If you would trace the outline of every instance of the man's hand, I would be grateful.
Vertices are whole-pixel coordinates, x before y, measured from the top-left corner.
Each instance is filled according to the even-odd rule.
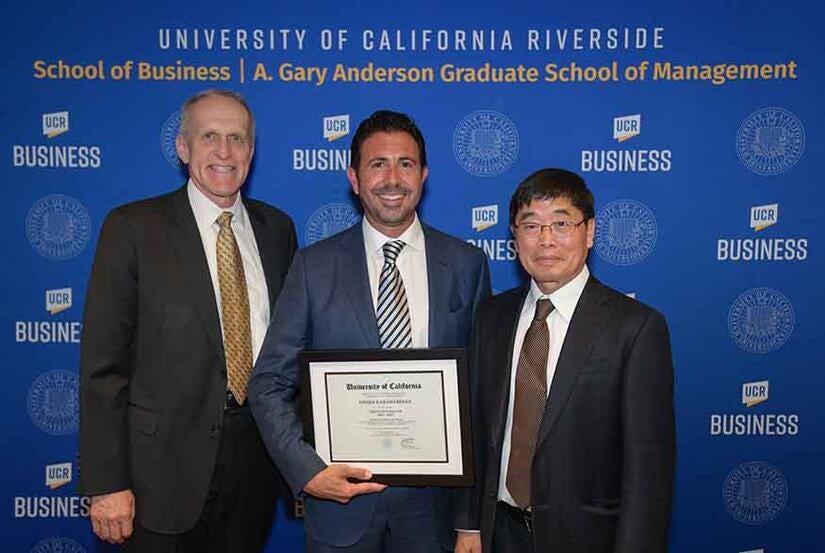
[[[92,522],[94,533],[103,541],[116,544],[122,543],[132,535],[135,510],[134,505],[134,496],[131,489],[91,497],[90,518]]]
[[[455,553],[481,553],[482,548],[481,541],[481,536],[479,532],[466,532],[459,530],[457,533],[457,538],[455,546]]]
[[[304,490],[307,494],[323,499],[330,499],[344,504],[349,502],[352,497],[362,494],[379,492],[386,488],[386,485],[370,482],[351,482],[347,479],[368,480],[373,476],[367,469],[354,467],[344,464],[334,464],[328,466],[316,475],[305,485]]]

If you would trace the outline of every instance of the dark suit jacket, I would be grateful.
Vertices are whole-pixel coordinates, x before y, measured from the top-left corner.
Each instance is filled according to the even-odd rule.
[[[267,448],[296,496],[301,493],[307,482],[326,466],[312,447],[303,440],[302,426],[295,412],[296,395],[299,391],[299,369],[296,356],[302,349],[381,348],[369,282],[362,226],[358,225],[298,252],[288,275],[249,387],[250,404]],[[479,249],[424,225],[429,295],[429,324],[428,335],[430,347],[466,346],[474,314],[481,300],[489,295],[489,273],[485,256]],[[343,546],[357,542],[367,528],[377,501],[377,494],[355,496],[347,505],[306,497],[305,519],[308,532],[313,538],[332,545]],[[441,497],[437,506],[441,542],[452,548],[455,543],[449,494],[446,490],[438,490]]]
[[[539,432],[531,477],[535,551],[574,553],[658,553],[666,551],[666,534],[671,502],[674,461],[674,419],[672,407],[672,364],[666,320],[656,311],[606,287],[591,276],[574,311],[557,365]],[[483,551],[490,551],[499,482],[500,462],[508,406],[513,343],[517,323],[528,287],[507,291],[482,304],[475,326],[470,357],[474,372],[474,426],[478,467],[481,478],[467,524],[482,531]]]
[[[165,533],[179,533],[192,529],[202,510],[216,459],[226,399],[226,369],[218,309],[203,246],[184,186],[175,192],[116,208],[104,220],[86,298],[81,353],[80,493],[97,495],[131,488],[135,492],[138,521],[149,530]],[[295,230],[288,215],[259,201],[244,200],[256,239],[273,309],[296,246]]]

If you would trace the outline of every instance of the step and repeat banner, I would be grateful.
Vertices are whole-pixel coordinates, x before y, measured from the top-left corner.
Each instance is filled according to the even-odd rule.
[[[4,551],[77,553],[104,550],[90,532],[88,499],[77,496],[78,364],[84,297],[97,237],[104,215],[115,205],[175,189],[186,179],[174,150],[181,101],[196,91],[218,86],[245,94],[257,118],[257,150],[246,194],[284,208],[294,220],[303,246],[357,223],[360,215],[344,173],[349,161],[348,144],[358,122],[380,107],[407,112],[416,119],[427,140],[430,175],[420,213],[423,220],[484,250],[489,259],[494,287],[499,292],[523,282],[507,220],[510,192],[526,175],[541,167],[564,167],[582,174],[596,195],[597,231],[589,266],[602,281],[664,312],[670,324],[675,362],[678,463],[670,545],[671,552],[809,552],[823,549],[823,383],[823,167],[824,9],[811,2],[694,2],[678,7],[659,2],[522,3],[481,0],[462,8],[429,1],[406,5],[272,4],[205,0],[195,5],[151,2],[129,9],[109,3],[24,3],[3,7],[2,184],[10,211],[0,219],[3,241],[1,350],[3,451],[0,461],[0,523]],[[268,551],[302,551],[303,529],[289,498],[281,500]]]

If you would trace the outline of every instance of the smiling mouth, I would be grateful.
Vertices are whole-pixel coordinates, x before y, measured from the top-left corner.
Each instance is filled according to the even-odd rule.
[[[236,170],[234,166],[224,165],[214,165],[214,164],[209,166],[211,170],[212,170],[219,173],[230,173]]]
[[[402,199],[406,196],[406,194],[400,193],[398,194],[378,194],[378,197],[383,200],[388,201],[398,201]]]
[[[394,187],[390,188],[383,188],[375,191],[374,193],[382,202],[395,203],[400,201],[409,194],[409,191],[398,187]]]

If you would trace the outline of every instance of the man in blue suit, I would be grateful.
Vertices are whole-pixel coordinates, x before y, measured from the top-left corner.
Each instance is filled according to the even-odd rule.
[[[455,536],[449,489],[388,487],[370,481],[371,475],[366,469],[342,464],[326,465],[305,439],[296,411],[299,382],[298,353],[304,349],[345,349],[393,347],[465,347],[479,302],[489,295],[489,271],[482,251],[421,223],[416,212],[428,171],[423,135],[408,115],[389,111],[377,111],[359,125],[351,144],[351,164],[346,175],[364,210],[362,223],[298,252],[289,272],[249,386],[249,399],[265,444],[296,496],[304,497],[308,549],[315,553],[334,552],[434,552],[453,549]],[[379,303],[379,280],[382,284],[389,263],[397,267],[406,301],[400,330],[389,342]]]

